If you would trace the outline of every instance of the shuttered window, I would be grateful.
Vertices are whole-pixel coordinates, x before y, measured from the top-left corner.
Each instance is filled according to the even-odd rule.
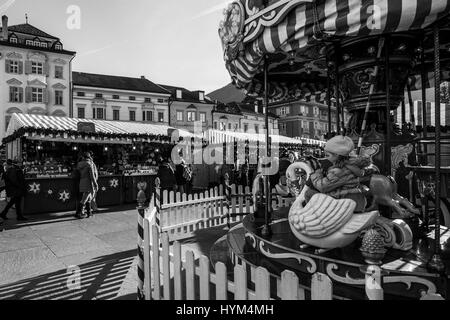
[[[10,87],[10,102],[23,102],[23,88],[19,87]]]
[[[117,120],[116,121],[120,120],[120,111],[118,110],[113,110],[113,120]]]
[[[35,102],[42,103],[44,102],[44,89],[42,88],[31,88],[32,96],[31,102]]]
[[[44,73],[44,64],[40,62],[36,62],[32,61],[31,64],[31,73],[34,74],[43,75]]]
[[[57,90],[55,90],[55,105],[63,105],[63,91]]]
[[[23,72],[23,62],[15,60],[5,60],[5,72],[7,73],[22,74]]]

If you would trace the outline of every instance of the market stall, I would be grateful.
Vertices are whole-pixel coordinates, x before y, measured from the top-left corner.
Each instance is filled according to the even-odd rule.
[[[6,147],[6,158],[18,160],[22,164],[26,176],[27,190],[24,206],[24,214],[29,214],[58,211],[67,211],[75,209],[76,195],[75,183],[71,176],[82,152],[88,151],[92,152],[99,174],[97,202],[100,207],[134,202],[136,198],[136,186],[138,182],[147,182],[146,192],[149,198],[154,189],[154,180],[158,172],[160,156],[169,156],[173,145],[170,134],[175,130],[171,127],[162,125],[99,120],[90,120],[22,114],[13,114],[3,143]],[[186,131],[178,130],[178,135],[187,138],[192,135]]]

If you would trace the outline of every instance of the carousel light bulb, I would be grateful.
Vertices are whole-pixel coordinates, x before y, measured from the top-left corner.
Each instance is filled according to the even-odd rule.
[[[104,148],[104,151],[108,151],[108,147],[106,145]]]
[[[368,48],[368,53],[370,54],[374,54],[376,51],[375,47],[373,46],[372,46]]]
[[[398,51],[402,51],[406,50],[406,45],[407,44],[401,43],[397,49]]]

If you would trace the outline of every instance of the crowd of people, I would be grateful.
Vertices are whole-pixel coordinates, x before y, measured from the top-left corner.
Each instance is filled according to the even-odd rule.
[[[185,160],[181,157],[180,163],[176,165],[174,163],[170,157],[165,158],[161,157],[160,161],[161,165],[159,167],[158,173],[160,180],[161,184],[160,186],[162,191],[165,190],[176,192],[191,194],[192,190],[192,183],[193,175],[192,170],[188,164],[186,164]]]

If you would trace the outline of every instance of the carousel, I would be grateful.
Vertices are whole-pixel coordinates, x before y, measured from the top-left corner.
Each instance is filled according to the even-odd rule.
[[[441,134],[441,109],[436,107],[434,116],[422,108],[423,130],[419,131],[414,124],[394,123],[393,111],[402,106],[402,119],[404,123],[405,95],[411,102],[411,90],[422,89],[422,106],[426,106],[425,89],[434,88],[436,106],[440,105],[440,84],[448,79],[450,67],[450,0],[387,1],[285,0],[239,0],[229,5],[219,31],[223,46],[225,63],[234,85],[248,95],[263,98],[267,110],[271,102],[288,99],[309,100],[316,96],[325,95],[329,110],[329,128],[331,128],[331,105],[337,107],[337,132],[328,134],[328,140],[325,146],[326,158],[302,157],[295,162],[285,171],[288,184],[294,196],[291,206],[274,210],[271,205],[269,174],[263,170],[253,183],[253,212],[228,232],[227,243],[231,263],[265,267],[276,276],[286,269],[296,272],[305,288],[311,283],[311,275],[318,272],[328,275],[335,283],[334,295],[336,299],[360,299],[364,297],[365,275],[372,264],[381,267],[384,294],[386,299],[417,299],[429,294],[438,294],[448,300],[450,292],[448,284],[450,267],[450,231],[445,223],[448,213],[447,168],[441,168],[441,139],[449,139]],[[432,164],[425,155],[429,140],[436,142]],[[435,116],[435,132],[427,132],[427,119]],[[270,162],[270,139],[266,136],[266,163]],[[343,123],[344,107],[350,114],[349,122]],[[400,177],[406,182],[397,181],[392,177]]]

